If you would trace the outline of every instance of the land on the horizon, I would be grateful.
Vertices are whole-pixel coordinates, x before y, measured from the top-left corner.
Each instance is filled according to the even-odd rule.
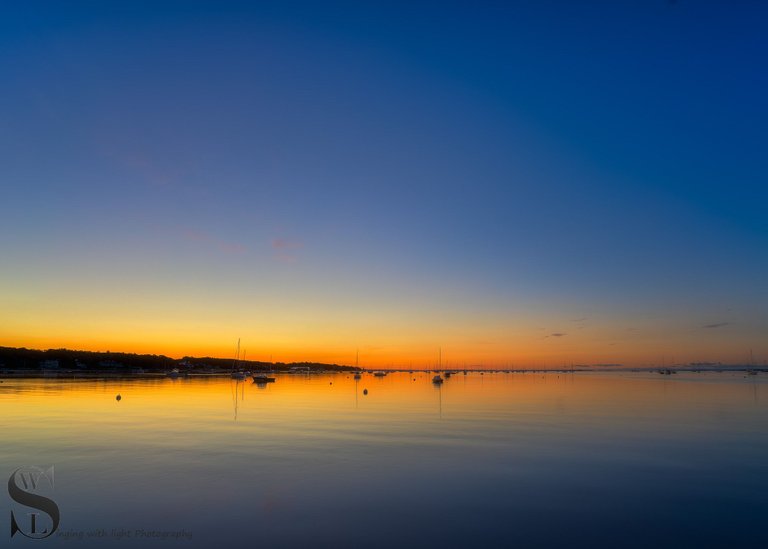
[[[43,350],[0,346],[0,375],[36,372],[46,374],[104,374],[121,375],[164,374],[174,369],[190,374],[227,374],[236,368],[240,370],[282,372],[340,372],[374,370],[389,371],[470,371],[505,372],[548,371],[552,372],[625,371],[649,371],[658,370],[671,373],[678,371],[755,371],[768,372],[768,367],[751,364],[728,364],[717,362],[697,362],[661,365],[629,366],[617,363],[605,364],[575,364],[558,367],[514,367],[504,368],[476,365],[459,368],[446,366],[431,368],[364,367],[316,362],[274,362],[243,360],[228,358],[186,356],[178,359],[162,355],[103,351],[72,350],[63,348]]]
[[[311,371],[353,371],[355,367],[341,365],[310,362],[269,362],[209,357],[185,357],[176,359],[163,355],[141,354],[121,352],[56,349],[41,350],[9,347],[0,347],[0,373],[19,371],[39,371],[49,373],[61,372],[76,373],[87,373],[91,372],[121,374],[164,373],[176,368],[183,372],[205,374],[221,374],[228,373],[234,368],[256,371],[290,371],[298,368]]]

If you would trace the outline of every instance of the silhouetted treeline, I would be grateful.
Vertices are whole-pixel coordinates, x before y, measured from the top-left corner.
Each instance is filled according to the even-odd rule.
[[[62,349],[36,350],[21,348],[0,347],[0,368],[9,369],[40,369],[44,368],[72,370],[107,370],[126,369],[163,370],[175,367],[178,361],[163,355],[144,355],[128,353],[97,352]]]
[[[0,370],[69,370],[133,372],[131,371],[162,372],[177,368],[181,370],[205,372],[230,371],[234,367],[254,371],[288,371],[296,367],[303,367],[313,370],[356,370],[352,367],[330,364],[304,362],[300,363],[271,363],[255,361],[238,361],[236,365],[232,359],[206,357],[202,358],[188,357],[175,359],[162,355],[82,351],[63,349],[37,350],[22,348],[0,347]]]
[[[194,370],[199,369],[212,368],[218,370],[231,370],[236,367],[239,370],[249,370],[254,372],[261,371],[289,371],[293,368],[307,368],[311,370],[326,370],[353,371],[359,369],[354,367],[341,365],[309,362],[288,363],[278,362],[274,363],[259,361],[252,361],[240,360],[236,362],[232,359],[205,357],[200,358],[192,357],[184,357],[178,361],[180,366],[190,367]]]

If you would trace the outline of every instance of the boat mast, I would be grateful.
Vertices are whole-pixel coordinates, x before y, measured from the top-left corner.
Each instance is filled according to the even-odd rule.
[[[240,351],[240,338],[238,338],[237,346],[236,357],[233,363],[232,371],[234,372],[238,363],[239,359]]]

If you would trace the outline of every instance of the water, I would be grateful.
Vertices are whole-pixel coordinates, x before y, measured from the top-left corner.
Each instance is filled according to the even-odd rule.
[[[0,464],[3,485],[17,468],[30,465],[55,466],[55,485],[47,493],[61,511],[59,530],[44,540],[30,540],[17,533],[10,542],[17,546],[74,547],[258,547],[768,547],[768,534],[762,524],[768,510],[768,376],[733,373],[683,373],[669,377],[652,373],[502,374],[457,374],[440,386],[433,386],[430,373],[400,373],[377,379],[367,374],[357,383],[351,375],[281,376],[267,387],[220,378],[108,380],[6,379],[0,386],[0,425],[3,434]],[[29,531],[29,508],[20,507],[3,488],[0,494],[0,516],[8,517],[13,509],[22,530]],[[9,522],[0,520],[0,539],[10,539]],[[38,531],[51,524],[47,515],[40,514]]]

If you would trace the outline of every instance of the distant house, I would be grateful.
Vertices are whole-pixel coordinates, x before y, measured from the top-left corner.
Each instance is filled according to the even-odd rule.
[[[59,361],[57,360],[43,360],[45,361],[40,361],[39,366],[42,369],[46,370],[50,370],[59,369]]]

